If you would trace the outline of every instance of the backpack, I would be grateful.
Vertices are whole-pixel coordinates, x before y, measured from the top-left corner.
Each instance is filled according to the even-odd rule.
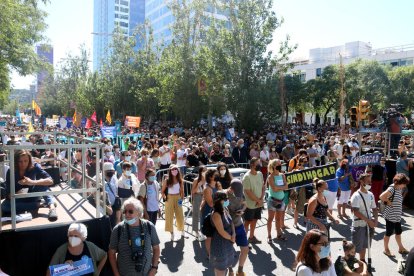
[[[213,225],[211,221],[213,212],[211,212],[205,216],[203,220],[203,224],[201,230],[201,231],[204,235],[208,237],[212,237],[215,231],[215,227]]]

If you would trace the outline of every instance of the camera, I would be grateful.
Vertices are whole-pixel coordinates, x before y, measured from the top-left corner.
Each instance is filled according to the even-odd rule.
[[[132,253],[131,258],[135,263],[135,270],[138,272],[142,272],[144,267],[144,255],[143,251],[137,251]]]

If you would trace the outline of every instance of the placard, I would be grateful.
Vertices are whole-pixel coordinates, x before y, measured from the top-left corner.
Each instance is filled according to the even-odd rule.
[[[321,180],[328,180],[336,178],[336,169],[334,164],[330,164],[322,166],[314,167],[298,171],[293,172],[285,173],[286,180],[290,190],[293,188],[307,185],[312,184],[314,178],[318,178]]]
[[[128,116],[126,116],[125,122],[125,126],[130,127],[134,127],[138,128],[140,127],[140,123],[141,119],[140,117]]]
[[[91,273],[95,272],[94,271],[94,267],[92,261],[92,259],[86,256],[83,256],[81,260],[74,262],[71,264],[66,264],[68,263],[51,266],[49,268],[51,276],[66,276],[83,275]]]
[[[382,155],[378,153],[374,153],[376,154],[367,154],[360,156],[352,157],[349,163],[349,166],[360,166],[373,165],[380,164],[381,157]]]

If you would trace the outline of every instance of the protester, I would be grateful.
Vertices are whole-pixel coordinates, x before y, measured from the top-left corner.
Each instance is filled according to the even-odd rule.
[[[409,171],[412,167],[413,169],[413,164],[412,160],[408,159],[408,155],[406,151],[402,151],[399,158],[396,163],[396,172],[398,173],[402,173],[409,177]]]
[[[144,218],[150,221],[155,225],[157,220],[159,209],[160,186],[156,179],[156,174],[154,169],[148,168],[145,174],[145,180],[140,186],[138,194],[138,198],[143,205],[144,209]]]
[[[108,197],[107,197],[110,204],[113,212],[110,217],[111,217],[111,221],[112,227],[113,227],[121,221],[117,219],[121,217],[120,211],[121,207],[121,201],[118,195],[118,191],[117,180],[115,174],[115,170],[113,164],[109,162],[105,162],[103,166],[104,181],[104,185],[106,193],[107,193]]]
[[[223,189],[228,189],[230,186],[231,181],[233,177],[232,176],[227,165],[224,163],[219,162],[217,166],[217,171],[219,171],[219,176],[220,176],[218,181],[220,182],[222,190]]]
[[[335,269],[337,276],[364,276],[368,276],[369,274],[367,270],[367,264],[355,258],[356,253],[355,250],[355,245],[351,242],[343,240],[343,246],[342,244],[344,256],[339,256],[335,262]]]
[[[191,193],[192,203],[192,228],[193,232],[195,232],[197,240],[202,241],[207,238],[200,232],[200,225],[202,217],[200,215],[201,205],[203,198],[203,192],[206,185],[206,180],[205,175],[208,169],[204,166],[200,166],[198,169],[198,177],[193,180]]]
[[[42,192],[46,192],[53,183],[52,179],[48,173],[44,171],[38,163],[33,163],[31,153],[27,150],[16,150],[14,156],[14,165],[15,193],[20,194]],[[37,216],[40,205],[39,197],[31,197],[27,198],[15,199],[16,204],[15,206],[16,214],[20,214],[26,211],[31,212],[33,216]],[[11,214],[11,203],[10,196],[12,183],[11,182],[10,169],[7,171],[5,185],[7,198],[2,202],[1,206],[2,214]],[[56,210],[55,200],[53,196],[43,196],[47,207],[49,207],[49,212],[48,217],[49,221],[56,221],[58,218]]]
[[[127,162],[131,164],[131,173],[135,175],[137,171],[137,167],[136,167],[135,163],[131,162],[131,153],[128,151],[123,151],[121,154],[121,160],[116,165],[114,164],[115,169],[116,169],[118,179],[121,175],[123,170],[123,167],[122,166],[124,162]]]
[[[171,233],[171,241],[174,241],[174,237],[173,220],[175,215],[177,227],[177,230],[181,232],[182,239],[185,237],[184,224],[184,217],[182,205],[182,202],[184,198],[184,185],[182,177],[179,168],[175,165],[171,165],[168,171],[168,177],[163,181],[161,193],[163,198],[165,200],[165,231]]]
[[[336,174],[336,179],[338,180],[338,184],[340,189],[340,196],[338,202],[338,217],[342,219],[344,218],[348,219],[350,217],[346,214],[346,210],[351,194],[351,183],[352,173],[351,173],[348,165],[348,161],[347,159],[343,159],[340,163],[340,167],[337,169]]]
[[[335,269],[330,257],[330,246],[327,235],[323,232],[317,229],[313,229],[306,233],[303,239],[296,258],[297,263],[296,270],[296,276],[309,276],[313,275],[318,276],[336,276]]]
[[[250,170],[244,175],[243,179],[243,183],[244,191],[246,198],[247,208],[244,215],[246,232],[249,232],[249,243],[254,244],[259,244],[262,242],[254,236],[257,220],[261,219],[261,209],[263,205],[263,201],[265,189],[263,178],[261,171],[260,160],[255,157],[250,160]]]
[[[386,223],[386,230],[384,238],[384,254],[390,257],[395,257],[395,255],[390,252],[389,245],[390,236],[395,233],[395,237],[399,250],[397,251],[401,254],[409,254],[408,250],[403,246],[401,239],[402,230],[401,223],[402,210],[403,198],[403,191],[406,187],[406,186],[410,181],[408,177],[404,174],[400,173],[394,176],[393,180],[393,184],[388,187],[386,191],[385,191],[380,195],[380,199],[386,204],[383,215]]]
[[[285,176],[281,172],[281,161],[278,159],[274,159],[269,162],[268,171],[269,175],[267,181],[269,187],[268,190],[268,194],[267,207],[268,211],[267,230],[268,235],[267,240],[268,243],[272,243],[271,231],[273,219],[275,219],[276,237],[279,240],[286,240],[287,238],[283,235],[282,231],[282,227],[284,218],[284,210],[286,206],[284,200],[285,195],[284,190],[288,189]]]
[[[232,219],[227,208],[229,204],[229,200],[226,193],[222,191],[218,191],[214,196],[213,212],[211,218],[215,230],[212,237],[210,255],[210,262],[215,272],[216,276],[226,275],[228,269],[236,265],[238,259],[233,245],[236,241],[236,236],[235,227],[232,221]]]
[[[376,203],[377,202],[378,202],[380,194],[382,193],[385,184],[387,179],[387,170],[385,165],[386,159],[385,157],[381,157],[380,164],[374,165],[373,165],[371,169],[372,173],[372,186],[371,190],[374,195]]]
[[[327,200],[325,196],[328,189],[328,185],[325,181],[315,178],[313,181],[314,189],[317,193],[311,197],[308,202],[306,230],[309,231],[312,229],[318,229],[327,234],[329,239],[330,235],[329,231],[330,225],[327,219],[328,217],[337,224],[340,222],[334,218],[328,210],[328,205]]]
[[[233,149],[232,156],[236,163],[242,164],[248,162],[248,154],[247,149],[245,146],[244,141],[243,139],[239,139],[237,142],[237,146]]]
[[[106,262],[107,258],[107,253],[92,242],[86,241],[88,233],[87,228],[84,224],[80,223],[73,223],[69,226],[67,235],[68,237],[68,241],[59,247],[54,254],[49,265],[50,266],[68,263],[72,264],[77,261],[84,260],[86,256],[92,260],[93,268],[93,273],[85,274],[83,275],[93,275],[98,276],[102,270]],[[46,274],[48,276],[52,274],[49,268]]]
[[[365,262],[365,254],[369,244],[370,244],[376,228],[378,224],[378,212],[373,194],[369,191],[371,187],[371,175],[367,174],[361,174],[360,177],[360,186],[359,190],[354,193],[351,198],[351,206],[353,211],[353,215],[351,233],[352,242],[356,247],[356,252],[359,252],[360,260]],[[368,238],[368,231],[370,235]],[[369,237],[370,241],[367,241]],[[371,213],[372,210],[373,216]]]
[[[138,177],[138,181],[140,182],[144,182],[146,178],[145,179],[146,172],[150,169],[154,169],[155,167],[154,161],[149,157],[149,154],[148,149],[144,148],[140,151],[141,156],[137,161]]]
[[[134,198],[129,198],[123,203],[122,210],[124,217],[124,221],[118,224],[113,230],[111,235],[108,255],[114,276],[127,275],[147,275],[152,276],[157,273],[160,254],[159,240],[156,229],[152,223],[142,218],[143,212],[143,207],[140,201]]]
[[[240,247],[240,254],[237,273],[236,276],[242,276],[246,274],[243,271],[243,267],[247,258],[249,250],[248,243],[247,235],[244,227],[243,220],[243,215],[246,207],[245,197],[243,191],[243,185],[239,179],[233,179],[231,182],[230,187],[227,191],[227,195],[229,200],[229,204],[228,208],[235,228],[236,238],[236,245]],[[229,276],[233,272],[232,268],[230,266],[229,271]]]

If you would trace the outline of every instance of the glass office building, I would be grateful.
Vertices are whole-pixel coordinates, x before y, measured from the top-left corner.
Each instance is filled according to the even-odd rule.
[[[125,36],[132,36],[137,26],[143,24],[145,20],[145,0],[94,0],[93,50],[93,70],[99,70],[104,60],[108,58],[109,54],[108,48],[111,43],[113,32],[117,26]],[[140,46],[139,40],[135,48],[138,49]]]

